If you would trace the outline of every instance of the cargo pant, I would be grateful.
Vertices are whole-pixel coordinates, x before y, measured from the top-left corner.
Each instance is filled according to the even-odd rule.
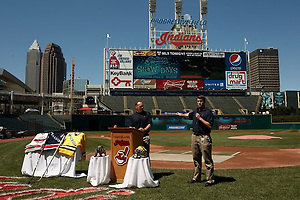
[[[194,166],[195,166],[194,171],[193,180],[200,181],[201,179],[202,158],[203,157],[206,169],[206,178],[207,182],[211,183],[215,181],[213,179],[214,169],[214,165],[212,157],[212,141],[210,135],[201,135],[197,136],[193,134],[192,133],[191,142],[191,146],[193,158]]]

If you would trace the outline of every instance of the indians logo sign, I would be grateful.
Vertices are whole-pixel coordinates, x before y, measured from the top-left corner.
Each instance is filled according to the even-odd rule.
[[[84,200],[97,199],[114,199],[119,197],[115,195],[130,195],[136,192],[129,190],[110,190],[109,188],[101,187],[91,187],[67,190],[59,189],[48,188],[32,189],[30,184],[21,184],[15,181],[25,177],[8,177],[0,176],[0,199],[6,200],[11,199],[50,199],[63,198],[74,199],[78,199],[79,195],[85,195]],[[2,182],[3,179],[6,182]],[[34,195],[30,197],[29,195]]]
[[[203,44],[203,42],[200,36],[195,34],[195,35],[180,33],[179,33],[166,32],[162,34],[159,39],[156,39],[155,43],[160,46],[168,43],[172,44],[177,47],[183,45],[199,45]]]
[[[128,159],[128,155],[130,150],[128,146],[127,146],[123,149],[125,150],[119,150],[115,156],[114,157],[115,160],[118,165],[121,166],[127,163]]]

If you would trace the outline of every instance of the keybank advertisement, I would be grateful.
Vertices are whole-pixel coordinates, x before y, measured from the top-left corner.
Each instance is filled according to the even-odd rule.
[[[247,75],[246,71],[226,71],[226,89],[247,89]]]
[[[133,70],[110,70],[110,88],[114,89],[118,88],[118,89],[120,88],[125,89],[123,88],[132,89],[133,87]]]
[[[225,58],[225,70],[228,71],[246,71],[246,54],[242,52],[240,53],[226,53]]]
[[[109,54],[109,68],[112,69],[133,69],[133,60],[132,51],[116,50],[111,50]]]

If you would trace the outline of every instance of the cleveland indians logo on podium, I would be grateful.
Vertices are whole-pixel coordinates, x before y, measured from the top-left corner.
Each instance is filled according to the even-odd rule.
[[[117,164],[121,166],[127,163],[128,159],[128,155],[130,150],[128,146],[127,146],[123,149],[125,150],[119,150],[115,156],[114,158]]]

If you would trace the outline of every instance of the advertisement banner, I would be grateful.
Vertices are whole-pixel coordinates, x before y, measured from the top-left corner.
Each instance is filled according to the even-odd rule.
[[[114,89],[119,88],[117,89],[123,88],[132,89],[133,87],[133,70],[110,70],[110,88]]]
[[[156,89],[156,79],[134,79],[134,88],[137,89]]]
[[[283,92],[273,92],[274,107],[275,106],[284,106],[285,104],[285,93]]]
[[[133,68],[134,70],[134,78],[137,79],[163,79],[167,78],[172,79],[176,79],[180,78],[180,64],[176,58],[174,57],[170,57],[150,56],[134,56]]]
[[[246,71],[226,71],[226,89],[247,89],[247,75]]]
[[[167,130],[187,130],[187,125],[167,125],[166,131]]]
[[[239,116],[241,117],[237,116],[216,116],[215,119],[215,123],[218,125],[224,125],[241,124],[251,124],[251,118],[248,116]]]
[[[158,79],[156,82],[157,85],[156,86],[157,89],[162,89],[166,90],[171,89],[190,90],[196,90],[203,89],[203,80],[193,80],[173,79]]]
[[[261,95],[262,99],[261,103],[262,107],[271,108],[273,107],[272,92],[262,92]]]
[[[207,57],[214,58],[224,58],[225,57],[225,53],[223,52],[203,52],[203,57],[209,58]]]
[[[234,124],[231,125],[227,124],[219,124],[218,126],[218,130],[238,130],[238,125]]]
[[[242,53],[226,53],[225,58],[225,70],[228,71],[246,71],[246,53],[240,52]]]
[[[226,89],[225,86],[225,80],[204,80],[204,89],[208,89],[219,90]]]
[[[133,56],[156,56],[156,51],[152,51],[143,50],[139,51],[133,51]]]
[[[116,50],[111,50],[109,54],[109,68],[112,69],[133,69],[133,58],[132,51]]]

